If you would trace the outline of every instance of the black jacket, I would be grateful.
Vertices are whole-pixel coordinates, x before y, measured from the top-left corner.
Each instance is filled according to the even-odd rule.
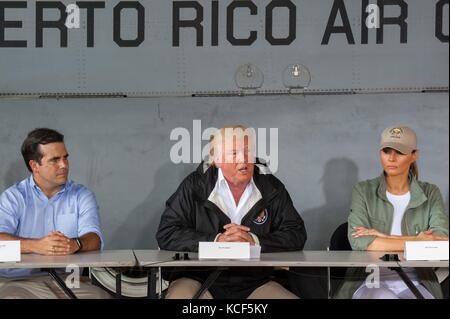
[[[195,172],[186,177],[177,190],[166,202],[166,208],[162,216],[156,237],[160,248],[165,250],[197,252],[199,241],[213,241],[218,234],[224,231],[223,227],[231,222],[230,218],[208,199],[215,186],[218,176],[218,169],[212,166],[206,169],[202,163]],[[256,203],[242,219],[241,224],[250,228],[252,233],[258,237],[263,253],[302,250],[307,238],[303,220],[294,207],[291,199],[283,184],[271,174],[262,174],[259,170],[266,171],[267,167],[257,164],[254,171],[253,179],[262,196],[261,200]],[[264,267],[260,268],[241,268],[230,269],[222,273],[210,290],[215,298],[245,298],[255,289],[269,280],[273,269]],[[211,270],[203,269],[197,272],[186,268],[184,272],[175,271],[166,279],[171,280],[182,277],[188,277],[201,281],[205,279]]]

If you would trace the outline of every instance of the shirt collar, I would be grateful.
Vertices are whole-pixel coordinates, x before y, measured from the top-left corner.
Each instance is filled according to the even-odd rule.
[[[224,181],[225,182],[226,182],[225,178],[221,169],[220,167],[218,170],[218,178],[217,183],[218,181],[219,185],[222,185]]]
[[[32,188],[39,194],[44,194],[40,187],[36,184],[34,180],[33,175],[30,175],[29,179],[29,183]],[[58,195],[63,193],[67,191],[71,183],[70,181],[67,181],[55,195]]]
[[[41,194],[43,193],[39,186],[36,184],[32,175],[30,175],[29,179],[29,183],[32,189],[36,191],[37,193]]]

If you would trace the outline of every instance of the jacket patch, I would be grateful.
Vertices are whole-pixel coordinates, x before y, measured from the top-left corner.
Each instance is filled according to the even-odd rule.
[[[255,224],[260,225],[264,224],[267,220],[268,218],[268,214],[267,209],[264,209],[253,221]]]

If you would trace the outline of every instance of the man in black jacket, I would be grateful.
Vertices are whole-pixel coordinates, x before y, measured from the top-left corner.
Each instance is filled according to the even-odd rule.
[[[240,126],[223,127],[215,133],[211,142],[210,160],[202,164],[182,182],[175,193],[168,199],[156,237],[160,248],[165,250],[197,252],[200,241],[235,242],[248,242],[252,245],[260,245],[262,253],[303,250],[306,239],[306,232],[303,221],[294,207],[291,199],[283,184],[271,174],[266,166],[255,162],[253,130]],[[201,298],[296,298],[296,296],[271,279],[273,269],[266,267],[250,268],[241,267],[223,271],[211,287],[202,294]],[[166,298],[188,299],[193,297],[212,270],[208,269],[173,269],[167,279],[171,281]]]

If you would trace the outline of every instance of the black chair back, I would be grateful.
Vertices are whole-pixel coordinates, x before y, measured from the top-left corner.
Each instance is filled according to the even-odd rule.
[[[348,230],[348,222],[341,224],[334,232],[331,237],[330,242],[330,250],[335,251],[343,251],[352,250],[351,246],[348,240],[347,234]]]
[[[329,245],[331,251],[351,251],[352,249],[350,243],[348,239],[348,223],[346,222],[337,227],[333,233],[330,239],[330,247]],[[344,281],[347,269],[348,268],[342,267],[336,267],[330,268],[331,284],[331,295],[335,294],[338,288]]]

